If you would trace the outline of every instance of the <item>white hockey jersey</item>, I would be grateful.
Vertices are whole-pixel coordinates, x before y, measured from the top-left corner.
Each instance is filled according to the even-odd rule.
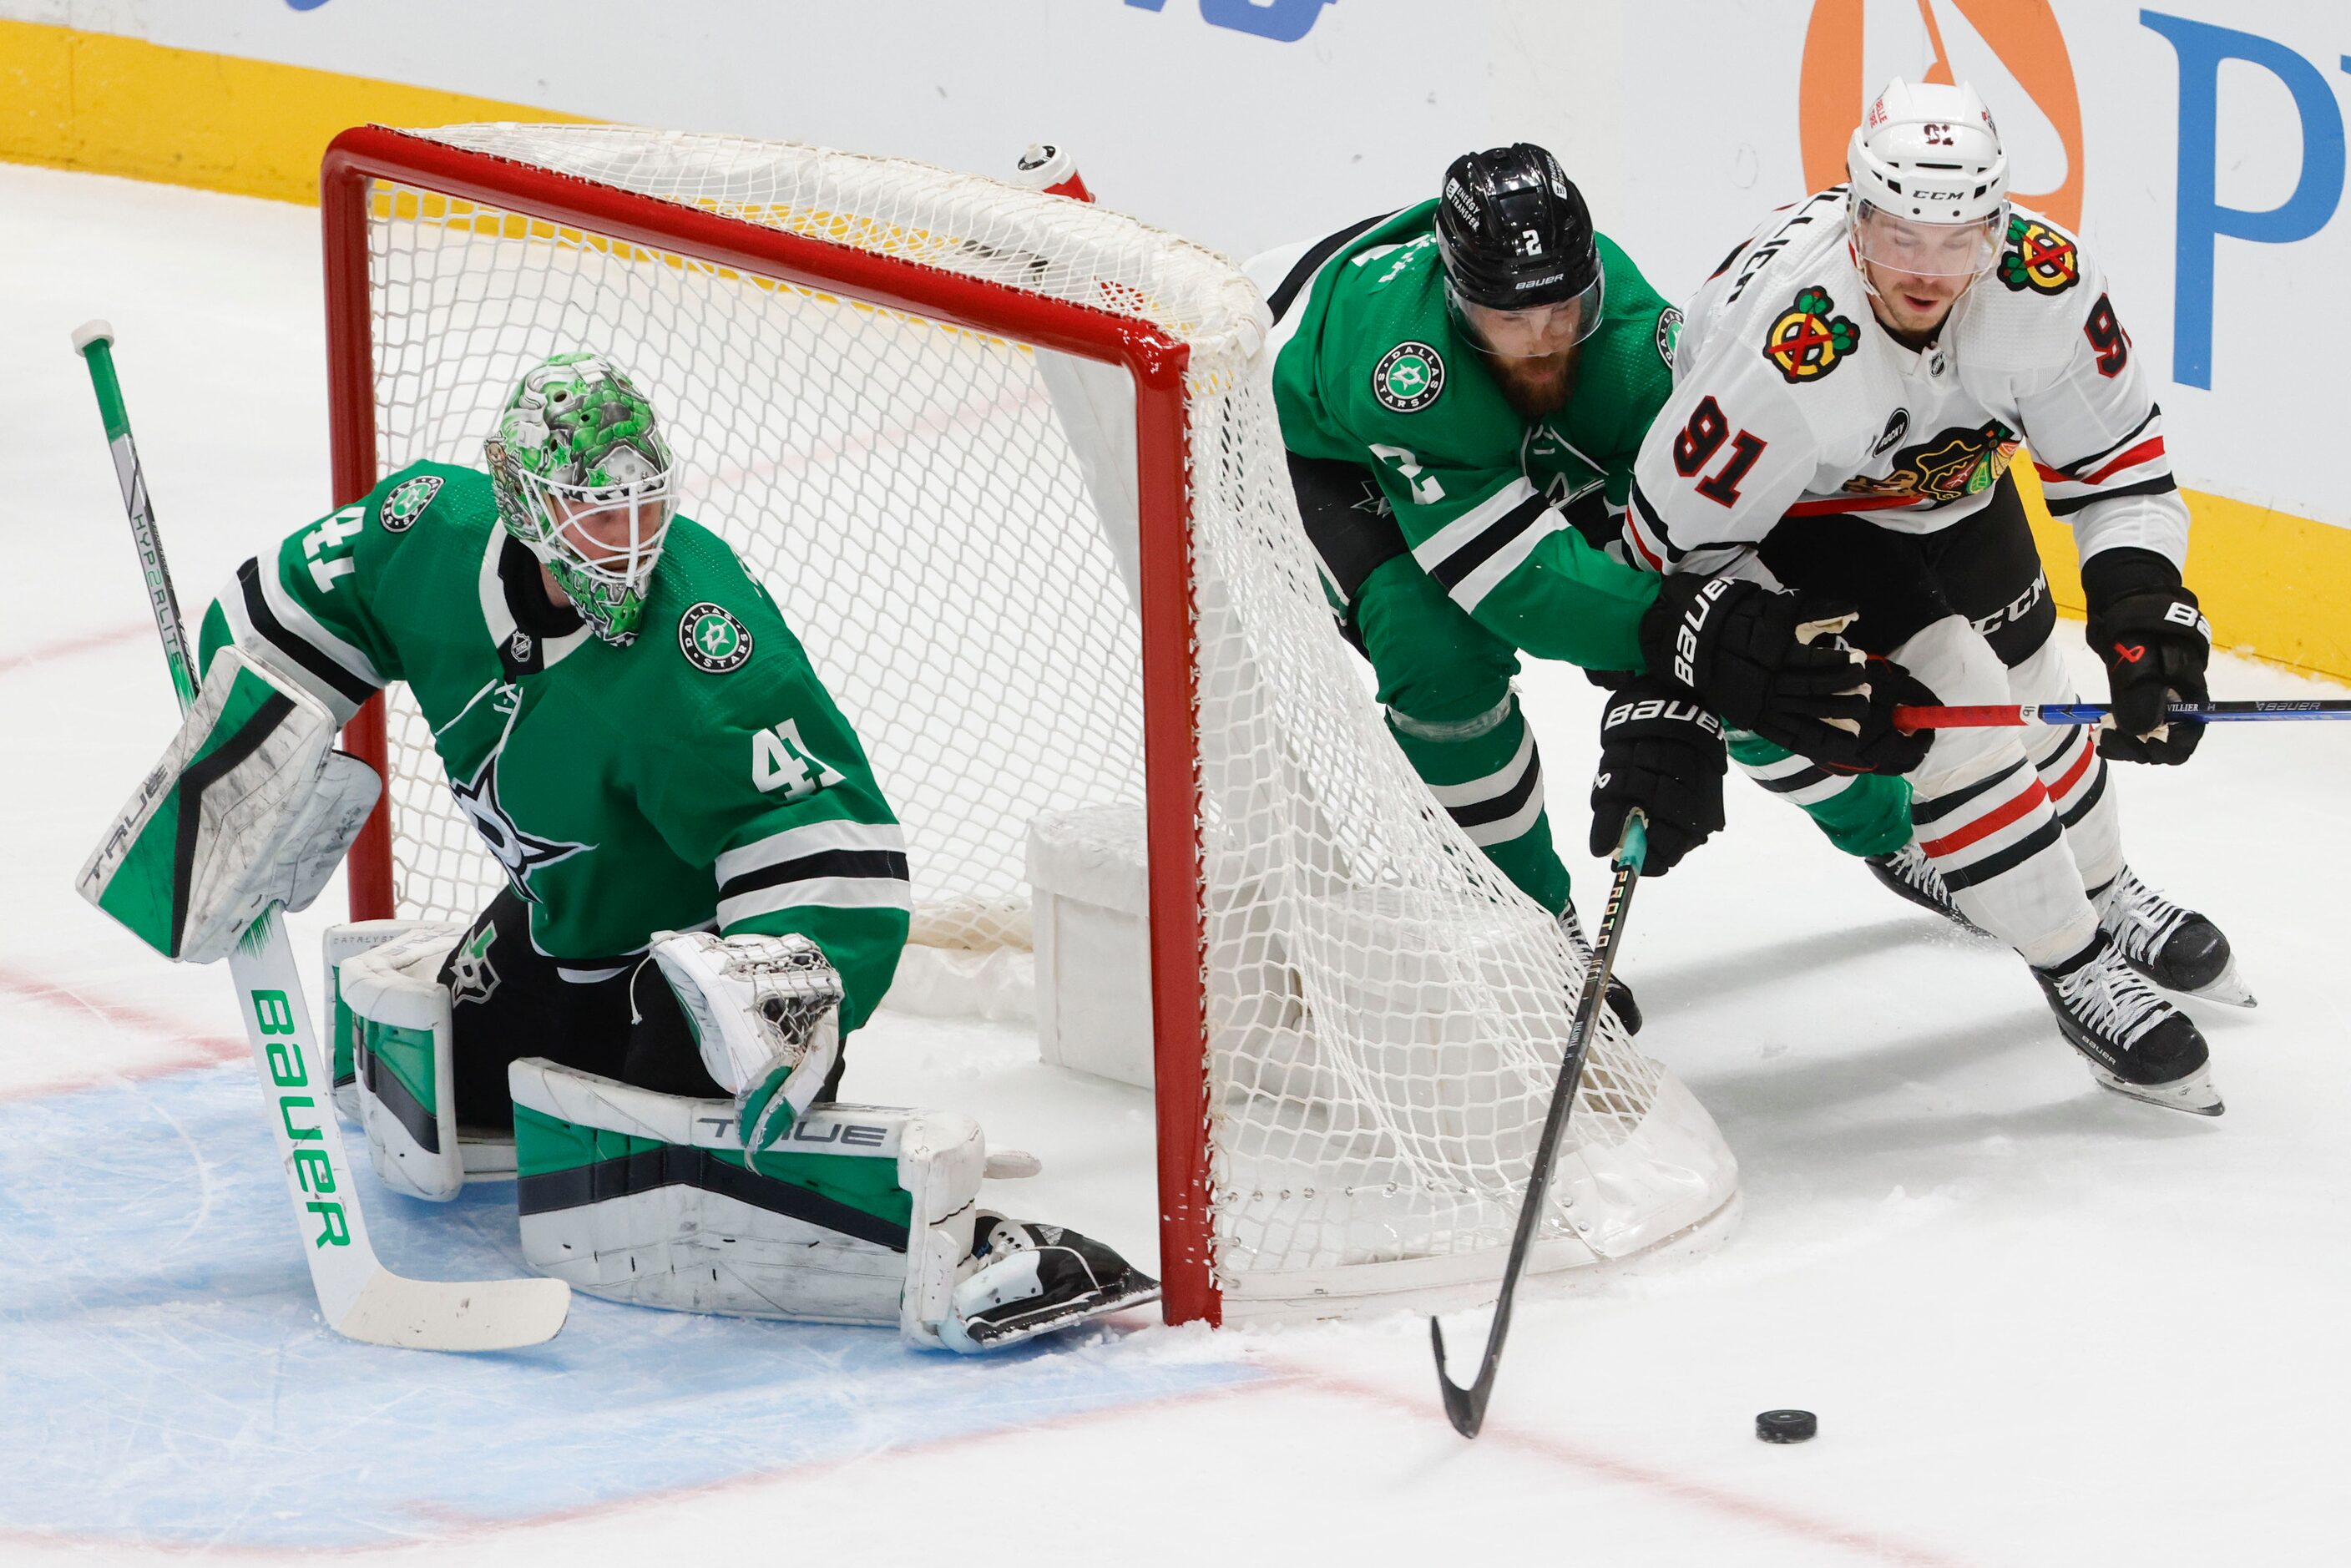
[[[1675,393],[1650,427],[1638,456],[1625,532],[1630,552],[1657,570],[1766,576],[1748,555],[1783,517],[1854,511],[1892,530],[1927,534],[1981,510],[2022,443],[2029,444],[2052,513],[2071,523],[2083,558],[2114,547],[2144,547],[2184,566],[2189,520],[2167,459],[2160,416],[2098,271],[2074,237],[2036,214],[2016,207],[1998,265],[1962,296],[1935,346],[1915,352],[1889,335],[1874,318],[1848,239],[1847,191],[1841,184],[1780,213],[1734,252],[1691,301],[1677,353]]]

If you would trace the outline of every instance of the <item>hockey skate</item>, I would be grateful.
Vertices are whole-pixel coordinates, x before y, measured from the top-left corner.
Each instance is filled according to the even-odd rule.
[[[1642,1027],[1643,1018],[1637,1000],[1623,978],[1612,972],[1606,983],[1604,995],[1607,1007],[1614,1012],[1627,1036],[1637,1035]],[[1559,918],[1560,925],[1582,968],[1588,972],[1595,954],[1583,933],[1580,918],[1571,900]]]
[[[2225,1107],[2210,1082],[2208,1046],[2193,1021],[2157,993],[2102,929],[2090,948],[2064,966],[2033,969],[2068,1041],[2089,1061],[2094,1075],[2105,1088],[2150,1103],[2200,1115],[2220,1115]]]
[[[1984,935],[1954,904],[1941,877],[1915,841],[1890,854],[1866,857],[1865,862],[1873,876],[1885,886],[1907,902],[1941,915],[1970,933]]]
[[[996,1349],[1158,1298],[1160,1282],[1140,1272],[1107,1246],[1062,1227],[1016,1221],[983,1210],[977,1215],[972,1257],[955,1291],[955,1312],[940,1333],[950,1348],[968,1352]]]
[[[2147,885],[2126,865],[2115,880],[2093,894],[2102,930],[2116,943],[2127,965],[2161,988],[2234,1006],[2255,1007],[2256,999],[2241,979],[2228,939],[2208,917],[2175,904]]]

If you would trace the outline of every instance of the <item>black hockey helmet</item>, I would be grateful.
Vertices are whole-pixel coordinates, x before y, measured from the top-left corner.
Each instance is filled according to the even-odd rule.
[[[1549,151],[1531,144],[1520,144],[1468,153],[1455,160],[1446,172],[1435,227],[1447,277],[1458,300],[1493,309],[1511,310],[1573,300],[1599,283],[1601,271],[1592,219],[1581,193]]]

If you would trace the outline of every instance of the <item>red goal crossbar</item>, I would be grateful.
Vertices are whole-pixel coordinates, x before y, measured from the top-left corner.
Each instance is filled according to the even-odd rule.
[[[333,505],[356,503],[383,476],[379,455],[369,228],[376,181],[391,182],[775,280],[821,289],[937,321],[1126,368],[1134,382],[1140,496],[1141,628],[1161,1256],[1167,1321],[1217,1320],[1220,1301],[1211,1278],[1205,963],[1194,634],[1196,614],[1190,559],[1186,345],[1147,322],[710,212],[371,125],[338,135],[322,159],[321,180]],[[351,917],[392,917],[395,901],[388,790],[350,853]],[[344,732],[349,748],[382,770],[387,759],[381,698],[371,701]]]

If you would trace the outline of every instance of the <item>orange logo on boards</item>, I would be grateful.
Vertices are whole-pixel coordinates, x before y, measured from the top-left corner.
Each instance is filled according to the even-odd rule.
[[[2079,99],[2068,53],[2049,0],[1911,0],[1923,25],[1932,59],[1915,79],[1947,84],[1956,81],[1937,10],[1957,14],[1981,39],[2055,131],[2065,153],[2064,181],[2051,191],[2014,191],[2015,200],[2046,214],[2065,229],[2079,230],[2084,185],[2084,146]],[[1846,146],[1858,120],[1882,82],[1865,79],[1864,39],[1868,0],[1814,0],[1803,50],[1800,90],[1800,134],[1807,190],[1816,191],[1844,182]],[[2013,122],[2022,105],[2001,101],[2001,84],[1978,78],[1975,82],[1999,123]]]

